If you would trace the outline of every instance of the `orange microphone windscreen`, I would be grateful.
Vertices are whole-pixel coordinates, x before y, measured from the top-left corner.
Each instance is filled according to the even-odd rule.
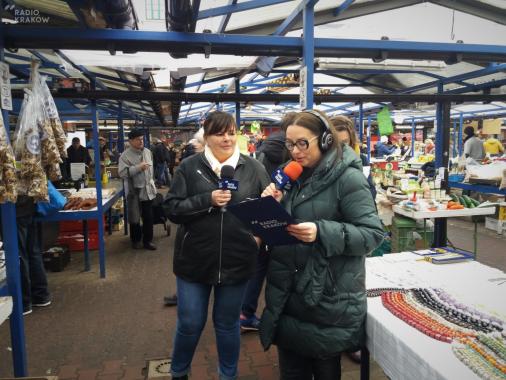
[[[284,167],[283,172],[293,181],[297,180],[302,173],[303,169],[302,165],[295,161],[292,161]]]

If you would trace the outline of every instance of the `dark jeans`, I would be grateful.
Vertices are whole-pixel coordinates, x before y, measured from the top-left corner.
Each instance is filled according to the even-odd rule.
[[[48,289],[48,284],[42,258],[40,229],[38,223],[34,222],[31,216],[17,218],[17,230],[19,251],[23,307],[25,311],[30,309],[32,304],[44,303],[50,300],[50,295]]]
[[[219,380],[232,380],[237,378],[237,370],[240,347],[240,331],[239,320],[240,308],[246,286],[245,282],[233,285],[219,285],[215,286],[199,283],[189,282],[177,277],[177,322],[172,354],[171,373],[173,377],[183,376],[189,373],[194,353],[207,320],[208,308],[211,290],[214,290],[214,302],[212,310],[212,314],[215,331],[219,365]]]
[[[167,179],[165,173],[166,168],[166,163],[157,163],[155,166],[155,173],[156,184],[159,185],[167,185]]]
[[[245,294],[243,300],[242,309],[242,313],[246,318],[250,318],[254,316],[256,312],[258,305],[258,301],[263,285],[265,279],[268,266],[269,259],[269,255],[263,243],[258,255],[255,274],[253,278],[249,280],[247,285]]]
[[[153,217],[152,200],[147,201],[140,201],[140,209],[142,221],[142,228],[140,224],[130,224],[130,236],[132,243],[136,243],[142,240],[144,244],[151,243],[153,239]]]
[[[325,359],[318,359],[302,356],[292,351],[279,348],[278,346],[278,352],[281,380],[313,380],[341,380],[341,372],[340,355],[338,356]]]

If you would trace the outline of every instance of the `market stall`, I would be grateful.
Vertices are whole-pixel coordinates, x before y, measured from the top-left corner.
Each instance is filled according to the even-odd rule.
[[[494,372],[494,367],[485,361],[486,372],[472,372],[481,370],[475,364],[483,361],[479,354],[471,360],[459,359],[462,348],[457,339],[447,342],[440,340],[427,330],[423,331],[407,323],[386,308],[381,296],[381,290],[391,289],[391,294],[397,290],[418,289],[442,289],[452,299],[475,314],[486,315],[493,320],[497,319],[503,335],[499,342],[504,349],[505,338],[503,329],[506,324],[506,305],[503,301],[504,287],[506,283],[506,273],[473,261],[438,265],[425,260],[423,256],[410,252],[404,252],[398,254],[366,259],[366,282],[369,293],[377,297],[368,298],[367,345],[372,357],[383,369],[390,379],[455,379],[504,378]],[[445,321],[448,328],[457,328],[455,324]],[[419,306],[419,312],[428,313]],[[504,357],[498,361],[504,364]]]

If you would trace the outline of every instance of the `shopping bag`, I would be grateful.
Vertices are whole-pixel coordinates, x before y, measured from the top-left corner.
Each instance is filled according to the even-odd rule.
[[[37,212],[39,215],[46,216],[54,213],[64,208],[66,202],[66,198],[58,191],[50,181],[47,181],[48,187],[49,202],[37,202]]]

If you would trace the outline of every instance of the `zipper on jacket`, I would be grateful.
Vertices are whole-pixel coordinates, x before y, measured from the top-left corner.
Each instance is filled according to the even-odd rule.
[[[182,241],[181,248],[181,256],[184,252],[184,246],[186,239],[189,234],[189,231],[187,231],[184,236]]]
[[[221,282],[221,274],[222,260],[222,256],[223,236],[223,222],[224,214],[225,213],[221,212],[220,235],[220,239],[219,254],[219,263],[218,280],[218,284],[222,283]]]

